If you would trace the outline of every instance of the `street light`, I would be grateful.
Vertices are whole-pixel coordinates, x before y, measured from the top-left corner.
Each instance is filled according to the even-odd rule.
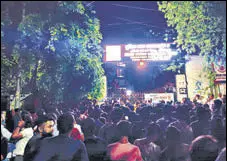
[[[144,60],[140,60],[137,64],[138,68],[141,69],[145,68],[146,64]]]
[[[144,66],[146,64],[142,61],[140,61],[139,64],[140,66]]]

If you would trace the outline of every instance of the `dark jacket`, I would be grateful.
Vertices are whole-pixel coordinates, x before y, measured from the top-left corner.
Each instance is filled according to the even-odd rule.
[[[91,136],[89,137],[85,137],[85,141],[84,142],[88,153],[89,159],[91,161],[106,161],[110,159],[107,156],[107,145],[106,141],[99,137],[95,136]]]
[[[24,161],[32,161],[38,152],[39,150],[41,141],[46,137],[42,137],[40,134],[37,134],[33,136],[28,142],[25,148],[24,155]]]
[[[52,138],[46,138],[41,141],[40,146],[39,152],[38,152],[33,161],[89,161],[87,151],[85,146],[84,143],[79,140],[74,140],[71,138],[65,135],[61,135],[61,134],[57,136]]]

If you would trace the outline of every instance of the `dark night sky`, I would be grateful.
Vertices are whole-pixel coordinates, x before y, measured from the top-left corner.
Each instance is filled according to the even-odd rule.
[[[96,11],[97,16],[100,20],[101,27],[101,31],[103,35],[103,45],[108,44],[117,44],[140,43],[144,43],[159,42],[164,40],[161,38],[149,38],[144,34],[151,34],[151,32],[157,33],[162,32],[167,28],[166,21],[162,12],[158,11],[158,6],[156,1],[115,1],[92,1],[92,6],[93,4]]]

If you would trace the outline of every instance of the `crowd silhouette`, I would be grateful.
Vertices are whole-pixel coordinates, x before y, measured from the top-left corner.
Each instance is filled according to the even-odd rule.
[[[75,107],[67,107],[63,106],[50,109],[35,109],[31,111],[27,111],[22,108],[14,110],[1,112],[1,160],[8,161],[93,161],[224,161],[226,154],[226,101],[224,97],[215,99],[213,97],[203,104],[197,100],[190,101],[186,98],[181,102],[165,102],[163,101],[154,105],[151,100],[138,102],[134,105],[127,101],[120,102],[111,100],[100,104],[95,101],[84,99]]]

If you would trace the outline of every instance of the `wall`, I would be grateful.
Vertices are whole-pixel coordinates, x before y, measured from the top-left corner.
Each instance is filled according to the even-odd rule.
[[[187,89],[188,87],[188,96],[192,101],[196,94],[199,94],[205,98],[207,98],[208,94],[211,91],[207,90],[208,91],[204,90],[209,87],[209,81],[206,77],[206,73],[203,72],[203,62],[204,58],[201,56],[190,56],[190,58],[189,62],[186,63],[186,77],[188,84]]]

